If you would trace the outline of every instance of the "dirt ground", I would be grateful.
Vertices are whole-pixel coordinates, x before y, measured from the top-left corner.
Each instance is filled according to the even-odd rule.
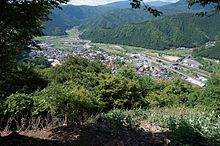
[[[163,146],[168,145],[169,141],[167,138],[167,133],[168,135],[167,129],[165,129],[155,125],[142,122],[139,128],[134,128],[136,129],[129,128],[113,129],[105,124],[101,123],[94,125],[79,125],[59,127],[34,131],[31,130],[19,132],[7,132],[1,133],[0,144],[2,146],[27,146],[31,145],[40,146],[71,146],[75,145],[86,146],[128,146],[137,146],[141,145],[146,146]]]

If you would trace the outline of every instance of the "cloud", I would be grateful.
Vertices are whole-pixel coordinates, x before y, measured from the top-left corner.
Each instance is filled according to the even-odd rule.
[[[78,5],[94,5],[92,6],[98,5],[105,4],[118,1],[127,1],[125,0],[70,0],[69,4]],[[179,0],[177,0],[162,0],[160,1],[175,2]],[[157,0],[143,0],[147,2],[152,1],[159,1]],[[130,1],[128,0],[127,0],[128,2]]]

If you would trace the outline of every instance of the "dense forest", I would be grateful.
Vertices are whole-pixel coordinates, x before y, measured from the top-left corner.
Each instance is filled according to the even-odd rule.
[[[216,46],[209,47],[205,47],[199,48],[195,50],[194,51],[192,55],[195,57],[202,57],[215,59],[220,60],[220,42],[218,42],[214,45]]]
[[[116,28],[123,25],[131,23],[138,23],[151,19],[156,18],[149,14],[146,14],[146,12],[138,9],[136,10],[130,9],[132,8],[128,8],[126,9],[116,9],[92,19],[87,19],[89,20],[85,21],[79,25],[79,29],[81,30],[88,29],[94,29],[98,27],[109,29],[112,28]]]
[[[51,14],[49,16],[50,20],[44,22],[45,28],[43,32],[47,35],[65,35],[66,33],[65,31],[75,26],[77,26],[87,19],[91,19],[98,16],[102,15],[114,9],[114,8],[109,7],[93,6],[80,6],[68,5],[64,5],[63,7],[62,5],[62,10],[58,9],[53,10]]]
[[[210,40],[219,39],[219,30],[217,25],[220,19],[219,20],[220,15],[216,15],[211,17],[198,17],[193,14],[176,14],[178,15],[168,16],[164,17],[157,20],[147,21],[142,23],[125,25],[121,27],[113,29],[107,29],[102,27],[98,27],[94,29],[89,29],[85,31],[81,36],[83,38],[92,40],[94,42],[110,43],[128,45],[154,49],[160,49],[160,50],[183,46],[184,47],[194,47],[199,46]]]
[[[44,33],[47,35],[66,35],[65,31],[75,26],[79,26],[79,30],[88,29],[93,29],[98,27],[107,28],[115,28],[126,24],[143,22],[147,20],[156,19],[152,16],[142,9],[132,9],[130,6],[130,2],[126,1],[121,1],[123,2],[118,2],[110,4],[103,5],[97,6],[80,6],[66,5],[62,6],[62,10],[57,9],[53,10],[51,15],[49,16],[51,20],[45,22],[45,26]],[[155,2],[150,2],[147,4],[151,5],[152,3],[152,7],[157,7],[161,11],[162,11],[164,16],[176,14],[181,13],[189,13],[198,12],[204,10],[208,10],[212,8],[210,5],[203,7],[197,4],[190,9],[187,7],[187,3],[185,0],[181,0],[175,3]]]

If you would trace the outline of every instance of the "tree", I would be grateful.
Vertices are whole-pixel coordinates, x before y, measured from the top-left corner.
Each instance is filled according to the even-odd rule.
[[[115,76],[107,74],[103,74],[101,77],[100,75],[99,84],[96,88],[97,96],[103,102],[104,102],[106,110],[108,110],[114,108],[125,108],[129,109],[137,107],[147,107],[148,105],[142,97],[140,93],[140,86],[137,80],[132,80],[128,78],[126,78],[122,76]]]
[[[31,111],[33,107],[33,101],[29,96],[25,94],[24,94],[17,93],[13,94],[6,98],[5,103],[6,108],[5,113],[11,115],[9,114],[17,116],[26,115],[30,115],[31,113]]]
[[[22,49],[24,47],[33,43],[32,38],[37,35],[42,35],[42,27],[43,29],[42,21],[47,20],[51,9],[58,8],[60,8],[58,4],[65,3],[69,0],[1,0],[0,3],[0,44],[1,48],[10,47],[8,48],[14,47]]]
[[[31,45],[36,46],[35,42],[33,40],[33,36],[38,36],[43,34],[42,31],[43,25],[42,21],[48,20],[48,15],[50,14],[50,10],[55,8],[59,8],[59,4],[67,2],[69,0],[1,0],[0,3],[0,71],[1,73],[0,78],[4,78],[4,73],[10,69],[12,64],[15,62],[15,58],[23,52],[27,48]]]
[[[65,116],[66,120],[68,116],[69,121],[81,120],[84,116],[92,114],[96,112],[101,108],[101,104],[95,96],[93,96],[91,92],[83,87],[84,86],[76,86],[57,84],[51,84],[51,85],[45,88],[39,92],[36,92],[32,97],[34,101],[34,105],[33,109],[32,114],[37,115],[44,113],[47,113],[56,116]]]
[[[207,86],[202,93],[202,95],[200,101],[205,104],[206,104],[215,108],[218,108],[219,111],[220,109],[219,110],[220,104],[220,77],[217,75],[213,75],[209,80],[207,84]]]
[[[69,0],[0,0],[0,89],[4,89],[8,90],[4,87],[11,83],[12,80],[16,81],[16,78],[11,78],[17,76],[16,74],[19,70],[19,67],[17,66],[16,59],[24,50],[31,46],[37,46],[33,40],[33,36],[38,36],[43,34],[42,31],[43,25],[42,21],[48,20],[48,16],[51,9],[59,8],[59,4],[67,2]]]
[[[163,12],[156,10],[158,9],[153,8],[146,4],[145,4],[143,0],[130,0],[133,2],[130,3],[133,9],[134,8],[141,8],[141,2],[143,4],[144,8],[144,10],[146,10],[154,16],[156,17],[161,15],[162,13]]]
[[[134,80],[138,79],[138,75],[134,69],[130,68],[122,68],[118,71],[118,75],[129,79]]]

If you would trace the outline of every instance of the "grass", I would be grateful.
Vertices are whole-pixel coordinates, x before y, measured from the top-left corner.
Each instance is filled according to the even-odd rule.
[[[66,31],[68,35],[68,37],[75,38],[79,38],[79,33],[77,29],[75,28],[71,29]]]
[[[170,133],[169,137],[171,141],[171,145],[201,145],[201,143],[208,145],[215,145],[215,146],[220,144],[220,118],[219,114],[218,117],[214,111],[207,111],[203,110],[199,107],[195,108],[189,108],[182,106],[184,107],[170,108],[165,108],[143,109],[125,110],[115,109],[110,111],[106,113],[102,113],[95,118],[100,121],[104,121],[110,124],[114,128],[121,128],[125,127],[129,128],[138,128],[141,122],[145,121],[149,123],[155,124],[165,128],[169,129]]]
[[[107,44],[95,44],[96,46],[97,47],[103,50],[104,51],[109,53],[113,55],[124,56],[125,56],[126,51],[125,50],[123,47],[117,45]]]
[[[180,56],[187,55],[192,53],[192,50],[181,50],[169,49],[171,50],[158,51],[156,52],[160,53],[171,56]]]
[[[53,48],[62,48],[66,50],[69,50],[73,48],[74,47],[76,46],[69,44],[65,44],[66,41],[67,43],[70,39],[74,38],[78,38],[78,36],[79,32],[74,28],[66,31],[67,33],[67,35],[63,36],[46,36],[38,37],[34,38],[34,40],[42,42],[47,42],[52,43],[54,44]]]
[[[203,66],[201,68],[202,70],[212,73],[220,75],[220,64],[215,62],[214,60],[203,58],[197,58],[197,61],[203,64]]]

